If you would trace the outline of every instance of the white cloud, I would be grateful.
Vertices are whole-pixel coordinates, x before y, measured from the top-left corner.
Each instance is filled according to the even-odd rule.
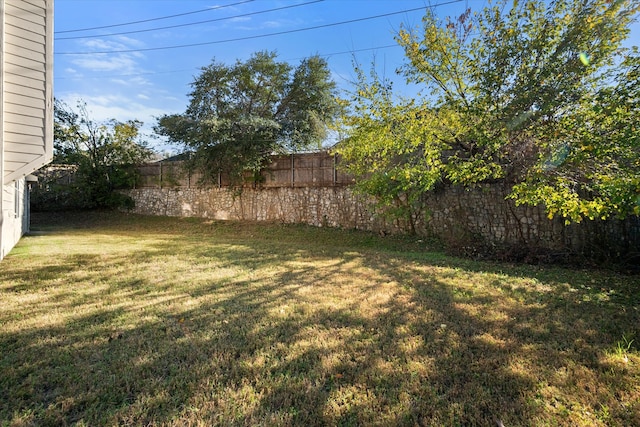
[[[101,39],[85,39],[80,42],[84,49],[97,50],[103,50],[122,49],[123,45],[119,44],[115,44],[109,41]]]
[[[151,82],[142,76],[134,76],[120,75],[110,79],[111,83],[117,84],[123,86],[133,87],[137,88],[145,86],[151,86]]]
[[[75,107],[79,101],[87,104],[87,108],[90,118],[98,123],[112,119],[123,121],[135,119],[142,120],[138,113],[146,108],[138,104],[132,103],[130,98],[124,97],[117,95],[101,95],[97,96],[89,94],[73,93],[62,95],[61,97],[67,104]]]
[[[255,21],[256,20],[252,21],[252,25],[238,25],[235,29],[246,31],[275,30],[273,29],[288,28],[295,29],[295,28],[303,26],[304,22],[300,20],[284,20],[267,20],[259,22]]]
[[[64,63],[58,62],[61,72],[56,75],[61,84],[56,86],[56,97],[75,109],[78,101],[86,103],[90,119],[98,123],[114,119],[118,121],[137,120],[144,122],[140,132],[145,138],[154,133],[152,129],[156,122],[156,118],[166,114],[179,113],[184,111],[185,101],[164,87],[163,78],[168,77],[146,69],[147,56],[139,52],[99,53],[103,51],[135,49],[145,46],[141,41],[127,37],[108,39],[102,38],[85,41],[82,46],[82,51],[95,53],[63,57]],[[155,67],[157,63],[148,66]]]
[[[120,42],[122,46],[126,46],[130,48],[142,48],[146,47],[146,44],[141,40],[135,39],[130,37],[124,36],[120,35],[122,36],[117,36],[116,39]]]
[[[77,105],[77,101],[81,100],[86,103],[90,119],[97,123],[101,123],[113,119],[118,121],[137,120],[142,121],[143,125],[140,131],[140,137],[148,142],[156,151],[160,152],[170,150],[174,150],[174,147],[167,145],[163,139],[156,136],[153,131],[153,127],[156,123],[156,117],[173,112],[181,112],[177,110],[172,111],[155,107],[147,104],[146,96],[134,96],[130,97],[118,95],[111,95],[93,96],[86,94],[74,93],[61,97],[63,101],[73,108]]]
[[[89,116],[92,120],[99,123],[114,119],[119,121],[138,120],[143,122],[142,133],[153,134],[152,128],[156,122],[156,118],[165,114],[178,113],[184,111],[183,100],[164,96],[155,97],[150,94],[144,94],[140,93],[128,95],[120,94],[105,94],[101,91],[96,94],[75,92],[58,95],[58,97],[74,109],[79,101],[86,103]]]
[[[97,38],[83,39],[79,42],[82,47],[87,50],[103,51],[106,50],[120,50],[135,49],[144,47],[145,43],[140,40],[124,36],[118,36],[114,38],[104,39]]]
[[[262,23],[262,28],[279,28],[282,26],[282,22],[276,21],[266,21]]]
[[[77,67],[82,68],[88,71],[118,71],[122,73],[131,73],[140,71],[139,67],[135,59],[131,55],[125,54],[91,54],[76,58],[71,61]]]
[[[146,57],[140,52],[100,53],[103,52],[125,50],[140,48],[146,46],[142,41],[128,37],[121,36],[114,39],[86,39],[80,42],[83,50],[89,52],[95,51],[96,52],[77,56],[70,61],[73,66],[80,68],[88,72],[111,72],[118,71],[118,74],[130,74],[144,72],[138,62]]]
[[[229,19],[229,22],[233,23],[242,22],[246,22],[251,20],[251,18],[249,17],[237,17],[235,18]]]
[[[184,101],[184,99],[173,96],[165,96],[161,99],[174,103],[183,103]]]

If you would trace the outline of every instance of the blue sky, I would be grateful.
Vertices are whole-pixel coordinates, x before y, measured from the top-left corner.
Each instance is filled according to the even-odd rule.
[[[304,58],[317,53],[327,59],[334,79],[342,89],[348,89],[353,76],[353,58],[366,67],[374,60],[380,73],[392,78],[396,68],[403,63],[402,51],[393,40],[394,34],[403,25],[413,27],[419,25],[427,5],[435,6],[438,16],[458,16],[467,6],[476,11],[486,4],[485,0],[454,1],[450,0],[144,0],[55,0],[54,92],[56,97],[73,106],[79,98],[85,101],[93,119],[100,121],[113,118],[119,120],[139,119],[145,123],[145,132],[149,133],[157,117],[163,114],[183,112],[186,107],[191,83],[201,67],[208,65],[213,60],[228,63],[247,59],[252,53],[263,50],[277,51],[279,59],[295,65]],[[637,23],[633,26],[630,44],[640,45],[640,29]]]

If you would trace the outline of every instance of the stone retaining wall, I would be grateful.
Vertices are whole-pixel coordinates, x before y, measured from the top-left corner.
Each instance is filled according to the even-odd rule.
[[[607,256],[636,256],[640,251],[640,218],[636,217],[623,221],[588,221],[566,227],[561,217],[549,220],[541,207],[517,206],[511,200],[504,200],[508,190],[499,185],[487,185],[473,189],[451,186],[429,194],[425,199],[423,212],[414,217],[415,231],[420,235],[437,237],[448,243],[478,245],[504,245],[533,249],[570,250],[574,252]],[[134,212],[142,214],[187,217],[202,217],[223,220],[273,221],[358,229],[387,233],[408,232],[408,222],[385,220],[368,198],[355,194],[350,187],[317,187],[297,188],[279,187],[258,189],[245,188],[239,193],[223,188],[201,189],[171,189],[145,188],[125,191],[135,202]]]
[[[147,188],[124,191],[135,200],[134,212],[142,214],[187,217],[200,217],[224,220],[274,221],[288,223],[302,223],[317,226],[325,226],[351,228],[367,230],[380,230],[384,228],[384,222],[376,218],[362,197],[356,196],[348,187],[314,187],[300,188],[278,187],[261,189],[244,188],[241,192],[235,192],[226,188],[198,189],[167,189]]]

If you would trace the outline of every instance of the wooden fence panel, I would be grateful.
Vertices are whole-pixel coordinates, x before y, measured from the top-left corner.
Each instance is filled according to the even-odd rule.
[[[146,164],[138,166],[138,176],[136,180],[136,188],[154,188],[159,187],[160,183],[161,171],[161,163],[154,163],[150,164]]]
[[[269,164],[260,172],[261,180],[254,182],[250,173],[245,174],[245,186],[260,187],[320,187],[349,185],[353,182],[352,178],[337,169],[338,157],[325,152],[319,153],[308,153],[285,155],[273,155]],[[202,185],[200,173],[187,171],[182,161],[161,162],[139,166],[138,188],[195,188]],[[210,182],[207,186],[227,187],[231,184],[228,176],[218,174],[217,182]]]

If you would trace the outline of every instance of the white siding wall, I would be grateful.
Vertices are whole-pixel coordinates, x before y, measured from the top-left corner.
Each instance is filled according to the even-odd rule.
[[[13,247],[19,240],[24,233],[28,231],[28,224],[25,223],[26,216],[27,186],[24,179],[20,179],[2,187],[2,202],[4,208],[2,212],[2,237],[0,245],[0,259],[2,259]]]
[[[4,41],[3,77],[4,155],[4,169],[3,173],[6,183],[29,174],[49,162],[52,157],[52,105],[51,76],[52,64],[50,48],[52,43],[46,39],[52,37],[51,12],[47,9],[53,2],[45,0],[4,0]]]
[[[0,260],[6,255],[28,229],[27,188],[24,177],[52,160],[53,150],[53,0],[0,0],[0,119]]]

